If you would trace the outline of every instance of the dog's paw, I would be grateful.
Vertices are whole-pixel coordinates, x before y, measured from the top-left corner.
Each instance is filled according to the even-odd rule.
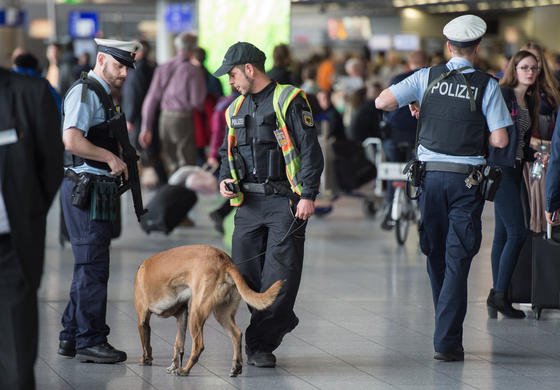
[[[166,368],[166,372],[170,374],[175,374],[177,373],[178,367],[174,364],[172,364],[172,365]]]
[[[176,370],[176,375],[181,376],[188,376],[189,374],[189,370],[179,369],[180,370]]]
[[[229,376],[231,377],[235,377],[242,373],[242,365],[234,365],[231,370]]]
[[[153,359],[144,358],[140,360],[139,364],[142,365],[150,366],[152,365],[152,361]]]

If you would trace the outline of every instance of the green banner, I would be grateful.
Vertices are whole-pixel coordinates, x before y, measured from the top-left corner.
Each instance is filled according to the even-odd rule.
[[[275,45],[282,43],[290,44],[290,0],[200,0],[198,9],[199,45],[207,51],[207,58],[206,65],[211,73],[221,65],[225,53],[230,46],[239,41],[247,41],[258,47],[265,52],[267,59],[265,66],[266,70],[272,68],[272,52]],[[223,76],[221,80],[224,85],[224,91],[229,95],[230,88],[227,82],[227,76]]]

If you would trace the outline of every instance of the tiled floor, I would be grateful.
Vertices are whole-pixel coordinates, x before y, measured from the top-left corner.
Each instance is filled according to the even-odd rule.
[[[483,247],[472,265],[469,284],[469,306],[464,331],[465,363],[443,363],[432,360],[433,309],[425,262],[417,247],[417,235],[413,231],[405,247],[397,247],[393,232],[380,231],[378,219],[368,219],[363,215],[360,198],[343,197],[337,201],[333,213],[323,218],[314,218],[308,228],[303,278],[296,308],[301,324],[284,341],[276,353],[278,364],[274,370],[243,365],[243,374],[236,378],[228,377],[232,353],[230,341],[213,318],[208,321],[205,330],[205,351],[189,377],[179,377],[165,373],[170,361],[175,334],[175,319],[152,318],[153,367],[139,366],[141,351],[133,306],[133,280],[136,269],[143,259],[162,249],[185,244],[204,243],[221,246],[221,238],[213,229],[207,213],[215,199],[202,199],[191,213],[197,227],[178,229],[168,236],[158,234],[144,235],[131,213],[132,206],[126,202],[125,228],[122,237],[113,242],[107,320],[111,327],[110,342],[129,353],[126,364],[102,365],[80,363],[73,359],[64,359],[56,354],[61,314],[65,306],[73,267],[71,251],[58,245],[58,210],[55,205],[50,215],[46,265],[40,293],[40,340],[39,357],[36,367],[37,386],[39,390],[78,389],[253,389],[257,390],[292,389],[560,389],[560,311],[544,311],[540,321],[531,316],[524,320],[488,319],[485,303],[491,280],[489,257],[493,225],[491,205],[485,211]],[[236,318],[243,330],[247,325],[248,311],[242,304]]]

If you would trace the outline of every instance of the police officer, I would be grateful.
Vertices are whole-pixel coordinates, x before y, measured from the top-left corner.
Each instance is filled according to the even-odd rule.
[[[426,254],[435,310],[434,359],[444,361],[464,361],[464,352],[462,343],[463,323],[467,308],[467,279],[472,259],[479,250],[481,242],[481,216],[484,202],[478,187],[480,166],[484,164],[487,151],[487,143],[498,148],[506,147],[508,140],[506,127],[511,125],[511,118],[496,82],[491,76],[473,68],[480,41],[486,30],[486,23],[479,17],[472,15],[464,15],[451,20],[442,30],[447,39],[446,45],[452,57],[447,64],[421,69],[401,82],[384,90],[376,100],[376,108],[390,111],[413,102],[419,102],[420,108],[413,104],[413,113],[419,117],[420,127],[417,142],[417,158],[424,163],[424,174],[420,190],[421,223],[419,229],[421,250]]]
[[[284,335],[296,327],[298,320],[293,309],[301,277],[306,223],[314,212],[314,200],[317,195],[323,166],[323,159],[308,102],[303,92],[294,86],[275,84],[264,72],[265,54],[251,43],[239,42],[228,48],[221,67],[213,74],[218,77],[228,73],[230,85],[241,94],[226,110],[227,131],[221,150],[220,191],[223,197],[230,199],[232,205],[237,206],[232,246],[232,257],[249,285],[256,291],[265,291],[275,280],[285,280],[285,286],[272,306],[262,311],[252,310],[251,320],[246,332],[246,350],[248,363],[260,367],[275,367],[276,359],[272,353],[280,344]]]
[[[68,357],[76,356],[77,360],[98,363],[113,363],[125,361],[127,357],[125,352],[113,348],[106,340],[110,330],[106,322],[107,286],[109,274],[109,248],[112,230],[112,223],[116,217],[113,201],[118,176],[128,177],[127,165],[119,156],[119,145],[114,135],[119,130],[126,129],[126,122],[123,116],[115,115],[120,110],[114,104],[114,98],[122,86],[129,68],[134,67],[134,55],[142,46],[136,41],[128,42],[95,38],[98,48],[95,68],[75,83],[65,97],[63,107],[63,140],[65,147],[65,177],[60,190],[64,217],[73,251],[75,263],[69,301],[62,318],[63,329],[60,334],[59,354]]]

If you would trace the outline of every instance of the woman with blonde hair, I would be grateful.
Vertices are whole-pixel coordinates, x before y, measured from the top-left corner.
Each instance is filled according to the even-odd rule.
[[[546,165],[550,149],[550,143],[555,126],[555,122],[560,102],[560,88],[556,79],[550,67],[542,47],[534,42],[530,41],[522,48],[534,54],[537,59],[539,69],[538,80],[541,104],[538,119],[538,126],[532,131],[530,142],[531,147],[538,151],[542,152],[544,165],[541,175],[530,175],[533,168],[533,162],[526,163],[524,169],[524,176],[527,189],[530,213],[530,230],[536,233],[544,232],[546,228],[544,193],[544,187],[546,171]]]

